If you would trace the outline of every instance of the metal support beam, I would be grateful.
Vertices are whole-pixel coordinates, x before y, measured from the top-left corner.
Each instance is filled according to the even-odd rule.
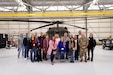
[[[87,29],[88,28],[87,25],[87,17],[85,17],[85,28]],[[86,29],[86,37],[88,37],[87,34],[88,29],[87,31]]]
[[[32,7],[25,5],[29,13],[33,12],[32,11]],[[31,5],[31,0],[22,0],[23,2]]]
[[[30,37],[30,22],[28,22],[28,34]]]
[[[86,0],[84,5],[83,6],[83,11],[87,12],[88,9],[93,0]]]

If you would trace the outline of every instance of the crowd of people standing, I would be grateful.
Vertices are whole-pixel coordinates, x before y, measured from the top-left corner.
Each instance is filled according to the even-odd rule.
[[[53,60],[57,59],[56,60],[60,59],[60,62],[65,62],[66,60],[70,60],[70,63],[74,63],[74,61],[78,61],[82,62],[83,61],[87,62],[87,60],[89,60],[93,61],[93,55],[96,44],[96,42],[94,38],[93,39],[93,35],[91,32],[88,39],[80,30],[78,34],[79,35],[70,35],[69,37],[67,33],[64,33],[64,36],[59,37],[59,34],[55,34],[54,37],[53,35],[51,40],[49,37],[49,36],[42,33],[41,33],[39,37],[37,33],[33,34],[31,34],[31,37],[29,37],[27,32],[25,36],[22,35],[24,34],[20,34],[19,38],[18,39],[18,58],[20,58],[20,52],[22,52],[22,57],[26,60],[28,60],[30,57],[31,62],[47,61],[50,57],[50,60],[52,65],[56,62]],[[90,57],[90,51],[91,53],[91,60]],[[50,56],[48,59],[48,55]],[[84,61],[83,59],[84,56]]]

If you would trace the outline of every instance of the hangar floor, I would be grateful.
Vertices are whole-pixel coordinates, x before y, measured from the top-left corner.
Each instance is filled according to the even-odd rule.
[[[57,60],[55,64],[56,65],[52,65],[51,66],[50,61],[47,61],[32,63],[28,60],[24,60],[23,58],[17,59],[17,49],[14,48],[10,49],[0,49],[0,75],[113,75],[113,50],[103,50],[101,46],[97,46],[95,49],[95,54],[94,61],[92,62],[88,61],[87,63],[84,62],[80,63],[82,62],[69,63],[69,61],[64,62],[66,63],[61,63]]]

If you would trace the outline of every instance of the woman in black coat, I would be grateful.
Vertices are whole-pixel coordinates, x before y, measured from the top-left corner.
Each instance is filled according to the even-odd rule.
[[[93,38],[93,34],[91,32],[89,36],[89,40],[88,51],[88,59],[86,60],[90,60],[90,50],[91,52],[91,61],[93,61],[93,55],[96,44],[96,40]]]

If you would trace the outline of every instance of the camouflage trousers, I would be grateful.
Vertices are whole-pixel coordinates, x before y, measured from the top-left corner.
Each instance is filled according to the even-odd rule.
[[[87,59],[87,49],[80,49],[80,54],[79,55],[81,60],[83,60],[83,56],[84,57],[86,61]]]

